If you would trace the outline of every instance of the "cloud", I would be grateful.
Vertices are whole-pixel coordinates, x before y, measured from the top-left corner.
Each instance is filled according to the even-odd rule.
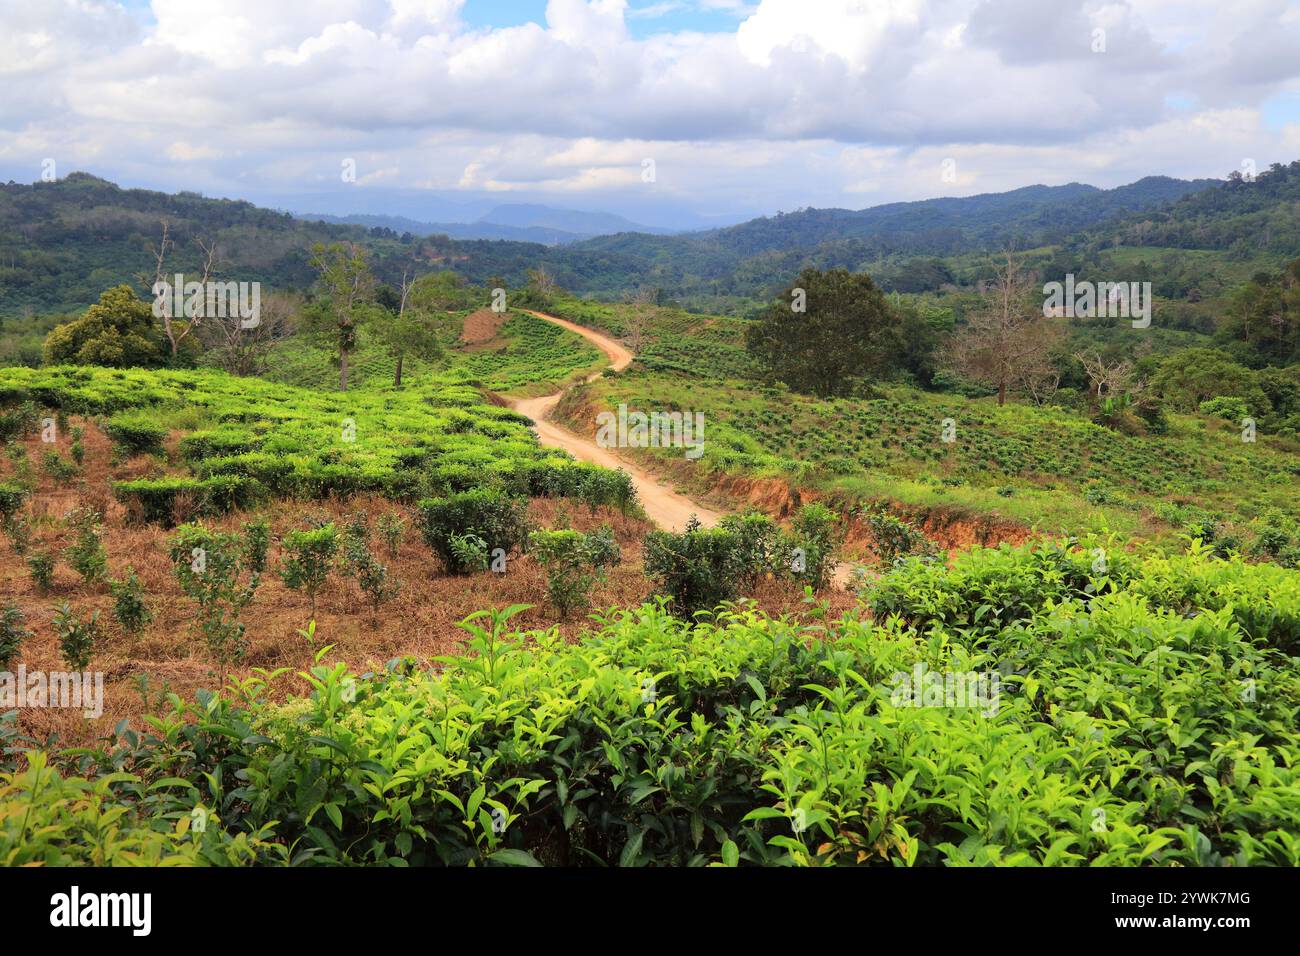
[[[734,31],[662,33],[639,40],[628,31],[628,19],[689,0],[664,0],[634,12],[624,0],[548,0],[544,22],[501,28],[469,27],[462,0],[152,0],[152,23],[137,19],[114,2],[0,0],[0,70],[7,92],[0,104],[0,161],[14,178],[36,178],[41,156],[56,155],[65,171],[83,162],[104,175],[212,190],[281,192],[337,181],[342,157],[366,158],[357,183],[486,191],[644,200],[641,159],[657,159],[657,196],[755,212],[798,205],[864,202],[1073,179],[1105,182],[1158,171],[1221,175],[1249,155],[1263,162],[1295,158],[1296,126],[1269,127],[1258,112],[1269,99],[1300,88],[1300,12],[1286,0],[1241,0],[1229,10],[1210,0],[765,0],[693,0],[692,6],[737,13]],[[935,156],[958,156],[958,183],[938,183]]]

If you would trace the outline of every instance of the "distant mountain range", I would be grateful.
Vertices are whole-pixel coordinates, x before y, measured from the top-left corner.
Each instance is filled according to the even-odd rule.
[[[539,243],[545,245],[560,245],[612,234],[634,232],[658,235],[672,234],[674,230],[642,225],[615,214],[555,208],[538,204],[506,204],[495,207],[472,222],[425,222],[401,216],[370,214],[333,215],[318,213],[296,214],[300,219],[391,230],[399,235],[406,233],[416,236],[445,235],[453,239],[472,240],[497,240]]]
[[[807,209],[694,233],[652,229],[617,215],[520,204],[477,209],[473,223],[442,223],[411,217],[328,214],[303,218],[243,201],[121,187],[83,172],[52,183],[0,184],[0,317],[83,308],[109,286],[153,273],[150,246],[158,241],[161,220],[167,219],[176,248],[168,267],[187,272],[199,268],[196,238],[218,245],[224,279],[259,280],[273,288],[306,288],[313,281],[309,250],[313,243],[349,240],[367,245],[378,277],[390,284],[409,274],[450,267],[476,283],[500,279],[515,287],[527,282],[528,271],[544,265],[562,287],[581,296],[618,297],[635,288],[659,288],[665,298],[703,308],[730,308],[772,296],[804,267],[841,267],[885,276],[903,269],[913,274],[912,292],[930,287],[917,261],[991,253],[1011,243],[1022,249],[1053,246],[1084,252],[1121,245],[1215,249],[1293,257],[1300,253],[1300,161],[1261,173],[1257,182],[1148,178],[1110,190],[1086,185],[1032,186],[1003,193],[883,205],[862,210]]]

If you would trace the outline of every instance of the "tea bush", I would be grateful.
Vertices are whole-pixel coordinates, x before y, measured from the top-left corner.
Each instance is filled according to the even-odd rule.
[[[460,550],[453,546],[454,539],[472,536],[481,540],[487,554],[500,548],[508,555],[522,546],[526,539],[527,529],[524,502],[496,491],[483,489],[465,492],[443,498],[422,500],[418,505],[419,527],[425,541],[443,563],[449,573],[464,574],[483,569],[476,561],[471,562],[462,542]]]
[[[603,577],[603,569],[618,563],[621,559],[620,549],[609,526],[605,526],[587,535],[570,529],[534,531],[529,538],[529,551],[536,560],[548,570],[548,597],[564,619],[575,610],[587,606],[591,590]]]
[[[736,599],[742,579],[754,577],[755,569],[744,562],[752,556],[745,550],[741,538],[726,528],[703,529],[694,516],[681,534],[656,530],[647,534],[644,543],[644,562],[646,576],[657,582],[678,613],[688,616],[701,611],[709,611],[724,602]]]
[[[138,828],[160,825],[141,803],[153,780],[199,780],[170,805],[203,803],[221,818],[224,837],[290,845],[295,862],[406,865],[1011,865],[1294,866],[1300,863],[1300,732],[1300,663],[1245,628],[1235,604],[1199,607],[1284,584],[1290,606],[1300,574],[1194,553],[1174,558],[1132,557],[1099,589],[1095,554],[1085,545],[978,551],[950,575],[970,587],[944,591],[984,602],[999,572],[1013,571],[1017,610],[1004,624],[978,629],[920,614],[924,629],[856,616],[806,625],[737,606],[691,623],[654,604],[601,616],[577,645],[556,632],[510,633],[512,609],[468,618],[469,651],[426,670],[407,660],[361,678],[323,660],[311,670],[311,697],[272,704],[266,677],[255,678],[151,721],[151,732],[99,758],[140,778],[115,798]],[[992,693],[976,702],[908,695],[908,680],[928,673],[997,676]],[[58,832],[42,844],[75,859],[74,834]],[[906,562],[883,578],[886,589],[917,574]],[[1041,572],[1031,594],[1016,567]]]
[[[158,423],[155,417],[143,412],[130,412],[115,415],[105,423],[103,430],[121,452],[128,456],[143,454],[160,454],[164,452],[164,442],[167,436],[167,428]]]

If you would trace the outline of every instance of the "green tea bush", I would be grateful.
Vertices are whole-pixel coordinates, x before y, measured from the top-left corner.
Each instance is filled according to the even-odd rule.
[[[156,416],[143,412],[129,412],[113,416],[104,426],[104,431],[122,453],[128,456],[163,453],[167,430],[163,425],[158,424]]]
[[[127,578],[111,583],[110,589],[114,598],[113,615],[118,624],[128,636],[137,636],[141,634],[154,617],[145,599],[145,593],[133,569],[127,568]]]
[[[63,458],[61,454],[55,449],[46,449],[42,455],[41,464],[42,470],[59,484],[67,484],[79,474],[80,470],[76,463]]]
[[[46,551],[32,553],[27,559],[29,573],[38,592],[42,594],[48,593],[52,586],[55,567],[55,561],[52,555]]]
[[[192,518],[218,515],[237,510],[249,509],[265,499],[265,489],[254,479],[238,476],[220,475],[207,478],[175,477],[114,482],[112,488],[114,496],[140,522],[160,525],[169,528]]]
[[[548,597],[563,618],[568,618],[573,611],[588,606],[592,588],[603,578],[604,569],[621,561],[621,551],[611,529],[607,525],[589,535],[570,529],[533,531],[529,537],[529,552],[548,572]]]
[[[856,616],[805,624],[737,607],[691,623],[656,605],[611,613],[573,645],[555,631],[520,635],[507,629],[515,609],[468,618],[469,648],[426,671],[400,661],[374,676],[357,678],[342,664],[316,664],[310,698],[271,704],[260,679],[243,684],[237,696],[180,704],[133,753],[144,783],[170,777],[239,782],[224,798],[232,833],[282,842],[302,863],[406,865],[910,865],[1295,866],[1300,863],[1300,738],[1293,719],[1300,705],[1300,662],[1243,629],[1230,602],[1218,610],[1194,606],[1202,593],[1217,602],[1230,589],[1252,595],[1300,576],[1282,568],[1221,561],[1201,552],[1173,559],[1132,559],[1103,591],[1079,587],[1096,557],[1051,547],[977,551],[957,571],[961,579],[989,584],[1014,561],[1039,571],[1041,584],[1013,621],[975,633],[926,618],[925,630]],[[928,673],[950,682],[953,674],[999,678],[979,701],[932,699],[907,682]],[[915,570],[906,561],[884,579],[911,580]]]
[[[330,574],[340,543],[338,531],[333,523],[308,530],[292,531],[285,534],[281,542],[282,554],[278,572],[287,588],[306,592],[310,600],[312,618],[316,617],[317,593]]]
[[[662,593],[671,599],[674,610],[686,617],[701,611],[710,611],[738,596],[741,583],[753,571],[745,565],[746,555],[736,534],[724,528],[704,529],[693,516],[681,535],[658,530],[648,533],[644,542],[645,574],[657,583]]]
[[[99,611],[93,612],[89,618],[83,619],[74,611],[69,603],[64,602],[56,611],[53,623],[55,631],[59,639],[62,657],[70,670],[83,671],[88,668],[90,660],[100,636]]]
[[[69,564],[88,585],[96,585],[106,580],[108,572],[107,554],[103,546],[100,527],[102,518],[98,512],[90,508],[78,508],[69,513],[65,520],[76,532],[75,542],[64,553]]]
[[[474,490],[438,499],[423,499],[418,506],[420,530],[425,541],[451,574],[464,574],[483,569],[466,549],[464,539],[471,536],[482,540],[484,557],[499,548],[508,555],[522,546],[526,539],[527,529],[524,501],[491,490]],[[462,538],[459,549],[453,546],[455,538]]]
[[[178,582],[183,592],[198,604],[198,626],[209,650],[220,663],[227,664],[241,658],[246,651],[245,626],[239,618],[256,594],[266,562],[266,538],[261,526],[245,527],[244,534],[229,534],[212,531],[201,524],[187,524],[179,527],[169,542],[170,555]]]
[[[802,506],[792,519],[789,546],[795,556],[791,566],[794,578],[819,591],[828,585],[837,563],[833,556],[844,536],[842,524],[838,515],[822,504],[814,502]]]
[[[40,419],[40,413],[35,403],[29,400],[22,402],[15,407],[8,409],[0,408],[0,444],[17,441],[27,437],[37,429]]]
[[[780,575],[789,573],[789,547],[781,530],[770,516],[755,510],[748,510],[741,513],[724,516],[718,526],[734,536],[738,559],[743,569],[740,575],[741,585],[748,590],[755,588],[763,576],[768,573]]]
[[[874,549],[882,565],[890,567],[901,558],[915,554],[928,552],[930,543],[922,531],[911,524],[891,514],[882,507],[867,509],[863,515],[872,536]]]
[[[25,640],[33,635],[24,626],[24,617],[19,607],[11,603],[6,603],[0,610],[0,671],[7,671],[11,662]]]

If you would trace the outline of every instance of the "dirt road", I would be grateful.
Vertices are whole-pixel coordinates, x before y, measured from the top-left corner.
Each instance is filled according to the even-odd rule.
[[[550,421],[548,417],[564,393],[560,392],[549,396],[524,399],[510,399],[510,407],[534,421],[534,428],[543,446],[560,448],[579,459],[613,469],[621,468],[631,476],[643,508],[650,520],[661,527],[676,532],[682,531],[691,515],[696,515],[705,526],[714,526],[722,516],[677,492],[644,470],[620,457],[612,450],[599,447],[594,441],[577,435]],[[616,341],[591,329],[554,316],[529,310],[523,311],[581,335],[604,353],[615,371],[621,371],[630,365],[634,358],[633,353]],[[600,376],[598,372],[587,380]]]

